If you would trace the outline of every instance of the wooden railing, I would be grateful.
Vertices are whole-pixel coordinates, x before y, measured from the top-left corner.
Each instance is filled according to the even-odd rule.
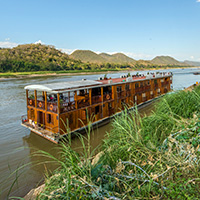
[[[141,87],[135,88],[135,93],[137,94],[146,92],[150,91],[150,85],[145,85],[147,86],[143,86]]]
[[[117,94],[118,99],[126,97],[126,91],[118,91]]]
[[[78,100],[77,102],[77,106],[78,108],[82,108],[90,105],[89,102],[89,97],[84,98],[86,99]]]
[[[103,101],[108,101],[112,99],[112,93],[106,93],[108,94],[104,94],[103,97]]]
[[[60,112],[62,113],[70,111],[75,110],[75,101],[71,101],[73,102],[64,102],[60,104]]]
[[[101,95],[96,95],[98,96],[92,96],[92,104],[94,104],[102,102],[102,98]]]
[[[49,111],[57,113],[58,111],[58,109],[57,102],[47,102],[47,111]]]
[[[35,99],[29,98],[28,99],[28,106],[32,106],[35,107]]]
[[[158,89],[158,83],[155,84],[154,82],[154,89]]]
[[[147,92],[151,90],[151,86],[150,85],[146,85],[145,88],[145,92]]]
[[[167,86],[168,84],[169,86],[169,81],[164,81],[166,82],[162,82],[161,85],[163,87]]]
[[[129,89],[130,90],[126,90],[126,97],[130,97],[131,95],[131,90]]]
[[[43,101],[37,100],[37,107],[44,110],[45,108],[45,101]]]
[[[109,116],[113,115],[114,113],[114,108],[109,108],[109,112],[108,110],[109,114]]]

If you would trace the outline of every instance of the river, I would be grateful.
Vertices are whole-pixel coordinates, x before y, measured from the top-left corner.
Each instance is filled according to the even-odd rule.
[[[44,170],[47,168],[53,170],[54,166],[50,164],[46,165],[37,165],[38,162],[46,161],[44,157],[32,156],[32,154],[38,150],[44,150],[56,156],[58,152],[56,145],[36,135],[20,125],[20,117],[24,114],[26,114],[26,108],[25,93],[24,86],[31,84],[38,84],[68,81],[74,81],[84,79],[96,80],[99,76],[103,76],[105,74],[99,74],[97,75],[83,75],[48,77],[50,76],[45,77],[3,80],[0,81],[0,155],[0,199],[6,199],[10,189],[10,196],[19,196],[23,197],[29,190],[41,183],[43,179]],[[173,78],[173,89],[175,90],[182,89],[200,81],[200,76],[192,74],[200,69],[196,68],[191,68],[189,69],[181,69],[159,70],[160,71],[172,71],[174,75]],[[96,130],[91,138],[91,143],[93,148],[97,147],[101,142],[106,132],[110,130],[110,123]],[[72,142],[72,148],[76,148],[80,146],[80,143],[76,137]],[[126,73],[115,73],[107,74],[107,77],[114,78]],[[143,108],[142,112],[146,112],[151,110],[151,106]],[[135,74],[137,72],[131,72],[131,74]],[[20,166],[25,166],[21,168]]]

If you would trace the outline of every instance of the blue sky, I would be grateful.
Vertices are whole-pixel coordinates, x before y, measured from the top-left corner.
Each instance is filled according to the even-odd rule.
[[[136,59],[151,59],[158,55],[169,55],[174,57],[179,60],[189,60],[200,61],[200,0],[104,0],[33,0],[0,0],[0,47],[12,47],[21,44],[34,43],[38,41],[48,45],[53,45],[57,48],[69,53],[77,49],[85,49],[94,51],[98,53],[103,52],[112,53],[121,52]]]

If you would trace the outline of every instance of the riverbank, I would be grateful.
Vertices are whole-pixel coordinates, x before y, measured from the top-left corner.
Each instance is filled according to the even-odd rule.
[[[129,114],[125,112],[113,121],[112,130],[107,136],[101,149],[101,153],[94,163],[94,152],[90,151],[90,146],[84,146],[84,151],[83,155],[79,155],[75,152],[71,150],[70,145],[65,145],[60,149],[62,153],[62,159],[58,160],[52,157],[53,160],[60,163],[60,168],[54,172],[53,176],[47,178],[43,187],[42,193],[39,194],[39,199],[45,199],[49,198],[56,199],[60,199],[64,197],[72,198],[77,197],[84,199],[92,199],[96,198],[135,199],[169,198],[174,199],[200,199],[199,189],[200,185],[200,173],[198,165],[200,160],[200,121],[199,117],[200,99],[200,86],[196,86],[193,91],[181,91],[167,95],[156,104],[155,112],[148,116],[141,118],[136,110]]]
[[[106,70],[98,71],[100,70],[95,71],[89,70],[70,70],[68,71],[64,71],[66,72],[60,71],[56,72],[54,71],[50,71],[32,72],[24,72],[6,73],[0,73],[0,80],[14,79],[25,78],[41,77],[48,76],[58,76],[75,75],[84,75],[97,74],[95,73],[99,74],[104,73],[102,72],[109,73],[119,71],[119,72],[123,70]],[[128,71],[127,69],[126,71]]]
[[[153,68],[137,69],[129,69],[131,68],[123,69],[116,69],[110,70],[112,69],[105,70],[107,69],[99,70],[78,70],[60,71],[49,71],[31,72],[20,72],[0,73],[0,80],[9,80],[24,78],[42,77],[47,76],[63,76],[70,75],[68,76],[75,75],[87,75],[107,73],[120,72],[129,73],[127,72],[133,71],[138,72],[136,71],[154,70],[174,69],[178,69],[195,68],[200,68],[200,67],[189,67],[179,68],[181,67],[175,68],[170,68],[166,67],[166,68],[163,67],[158,69],[157,68]]]

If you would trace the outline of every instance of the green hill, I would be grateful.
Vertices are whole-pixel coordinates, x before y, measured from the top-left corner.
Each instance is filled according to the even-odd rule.
[[[136,62],[135,60],[127,56],[122,53],[118,53],[110,55],[111,54],[102,53],[100,54],[99,55],[104,58],[107,62],[111,63],[124,64],[128,64],[126,63],[131,64],[135,64]]]
[[[151,61],[152,64],[161,65],[184,65],[184,63],[180,62],[177,60],[169,56],[158,56],[153,59]]]
[[[69,56],[66,54],[56,49],[52,46],[48,45],[34,44],[26,44],[24,45],[20,45],[14,48],[10,49],[0,49],[0,52],[1,60],[10,59],[14,60],[18,60],[29,61],[33,63],[48,62],[55,62],[57,63],[67,59],[68,60],[69,60]]]
[[[104,58],[97,54],[89,50],[77,50],[73,52],[69,57],[73,59],[83,61],[81,62],[97,63],[104,63],[107,61]]]
[[[73,52],[69,57],[73,59],[83,61],[81,62],[98,63],[100,64],[105,63],[123,64],[130,64],[132,65],[136,63],[137,62],[133,59],[121,53],[112,54],[112,55],[105,53],[103,53],[97,54],[92,51],[88,50],[77,50]]]
[[[24,71],[50,71],[71,69],[77,64],[81,64],[81,62],[72,59],[66,54],[56,49],[52,46],[48,45],[34,44],[26,44],[24,45],[20,45],[16,47],[11,49],[7,48],[4,48],[0,49],[0,72],[5,72],[9,71],[13,72]]]

